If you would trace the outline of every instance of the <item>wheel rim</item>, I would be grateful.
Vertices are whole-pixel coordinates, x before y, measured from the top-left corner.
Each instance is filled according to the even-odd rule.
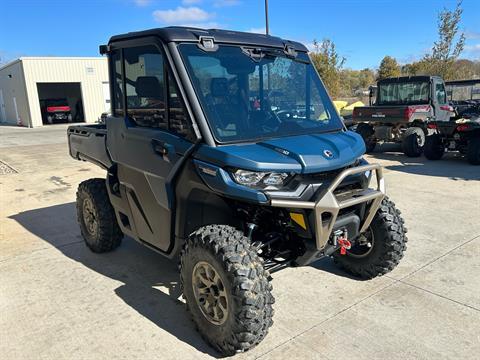
[[[193,270],[192,277],[192,285],[196,303],[207,320],[213,324],[220,325],[224,323],[228,316],[228,298],[224,284],[220,276],[213,266],[206,262],[202,261],[196,264]]]
[[[369,228],[367,231],[361,234],[352,246],[347,252],[349,256],[357,258],[362,258],[368,256],[371,252],[375,244],[374,239],[373,231]]]
[[[98,227],[97,214],[92,202],[90,199],[86,198],[83,202],[83,218],[85,226],[90,235],[96,235]]]
[[[425,142],[425,137],[420,134],[415,134],[416,138],[416,143],[418,148],[422,148],[424,146]]]

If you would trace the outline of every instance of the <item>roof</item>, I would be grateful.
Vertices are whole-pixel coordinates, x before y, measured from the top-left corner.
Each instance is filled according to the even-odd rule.
[[[471,79],[467,80],[460,80],[448,81],[444,83],[447,85],[471,85],[480,84],[480,79]]]
[[[107,61],[107,59],[103,57],[60,57],[50,56],[46,56],[44,57],[20,57],[0,66],[0,70],[2,70],[19,62],[27,60],[29,61],[31,60],[35,61],[36,60],[64,60],[62,61],[69,60],[77,60],[94,61],[99,60],[103,61]]]
[[[109,43],[125,40],[129,40],[141,37],[150,36],[158,36],[164,43],[173,42],[197,42],[200,36],[214,37],[215,42],[222,43],[245,45],[251,45],[282,48],[287,44],[291,46],[297,51],[301,51],[308,52],[307,48],[302,44],[297,42],[283,39],[274,36],[268,35],[217,29],[203,29],[188,27],[165,27],[136,32],[131,32],[111,37]]]
[[[378,81],[377,84],[390,83],[394,83],[399,82],[397,83],[408,82],[423,82],[430,81],[431,78],[438,77],[436,76],[425,76],[421,75],[423,76],[410,76],[396,77],[383,79]]]

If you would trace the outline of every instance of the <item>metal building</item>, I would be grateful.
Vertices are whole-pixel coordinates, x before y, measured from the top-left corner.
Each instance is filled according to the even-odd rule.
[[[110,96],[108,82],[108,67],[106,58],[93,57],[22,57],[12,62],[0,67],[0,122],[30,127],[36,127],[51,123],[64,122],[96,122],[103,112],[110,111]]]

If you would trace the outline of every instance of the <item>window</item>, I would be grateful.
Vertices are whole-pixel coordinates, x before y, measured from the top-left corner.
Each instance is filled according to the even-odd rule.
[[[139,47],[124,49],[125,73],[125,80],[127,108],[127,113],[130,119],[134,121],[138,126],[152,127],[168,130],[168,123],[166,117],[166,110],[164,94],[164,71],[163,58],[158,49],[152,45]]]
[[[168,86],[169,88],[168,93],[169,97],[168,101],[169,107],[169,121],[170,131],[191,141],[194,141],[196,138],[195,134],[193,130],[192,125],[179,92],[175,81],[169,72],[168,81]]]
[[[123,92],[122,81],[121,58],[121,50],[116,50],[112,52],[110,62],[111,60],[111,67],[113,87],[113,108],[112,108],[114,116],[124,116],[123,109]]]
[[[379,85],[378,90],[378,94],[377,105],[413,104],[419,104],[429,102],[430,82],[384,82]]]
[[[181,44],[180,49],[191,79],[210,126],[217,141],[224,143],[258,140],[268,138],[327,132],[342,129],[342,124],[319,78],[310,62],[307,54],[299,52],[295,59],[287,57],[283,50],[266,48],[250,49],[233,46],[221,45],[216,52],[206,52],[191,44]]]
[[[435,87],[435,92],[438,103],[443,104],[444,104],[447,102],[446,98],[446,94],[444,86],[442,83],[437,83]]]

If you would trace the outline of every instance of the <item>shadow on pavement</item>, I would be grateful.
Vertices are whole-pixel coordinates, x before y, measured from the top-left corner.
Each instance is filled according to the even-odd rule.
[[[114,291],[123,301],[134,309],[140,314],[177,338],[202,352],[218,358],[219,354],[207,345],[196,331],[183,303],[178,300],[181,294],[177,264],[150,250],[130,238],[124,238],[121,246],[111,253],[99,254],[92,253],[84,244],[76,220],[75,202],[22,212],[11,217],[29,231],[52,245],[68,257],[105,276],[124,283]]]
[[[423,156],[416,158],[409,158],[402,153],[399,145],[391,144],[384,144],[377,147],[374,152],[369,154],[371,160],[378,159],[400,163],[398,164],[386,164],[384,168],[394,171],[403,172],[413,174],[448,178],[454,180],[480,180],[480,167],[469,164],[463,155],[456,153],[446,153],[441,160],[433,161],[427,159]]]

